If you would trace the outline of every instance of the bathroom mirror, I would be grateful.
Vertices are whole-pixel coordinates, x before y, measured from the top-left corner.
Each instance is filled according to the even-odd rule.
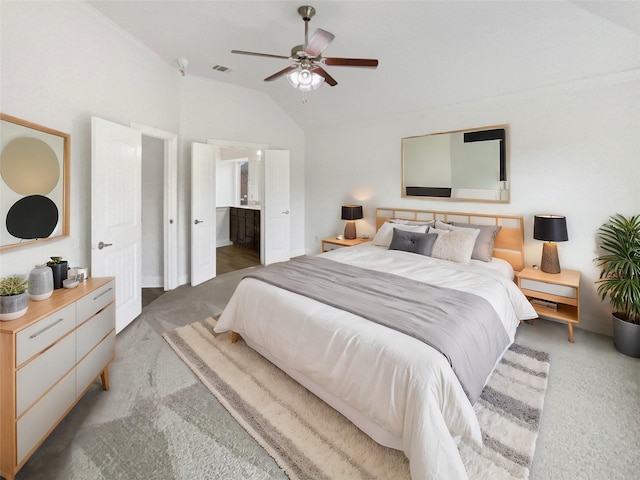
[[[69,183],[70,135],[7,115],[0,113],[0,210],[2,217],[0,228],[0,250],[8,249],[69,235]]]
[[[220,151],[220,158],[217,163],[216,172],[216,188],[217,206],[248,206],[258,208],[261,204],[262,188],[261,190],[263,165],[262,158],[262,150],[251,148],[229,147],[222,147]]]
[[[509,203],[508,140],[508,124],[447,132],[402,138],[402,197],[468,201],[497,202]]]

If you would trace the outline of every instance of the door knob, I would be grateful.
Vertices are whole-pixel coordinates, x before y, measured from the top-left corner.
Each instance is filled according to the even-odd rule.
[[[204,223],[204,221],[201,221],[197,219],[195,219],[194,221],[194,225],[195,223],[196,225],[200,223]]]
[[[105,243],[101,241],[98,244],[98,249],[102,249],[106,247],[112,246],[112,244],[110,243]]]
[[[289,214],[289,210],[285,210],[287,211],[281,212],[284,214]]]

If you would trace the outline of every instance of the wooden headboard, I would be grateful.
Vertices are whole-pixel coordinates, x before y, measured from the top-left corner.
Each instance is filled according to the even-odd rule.
[[[399,219],[417,221],[439,220],[443,222],[449,222],[453,221],[485,225],[495,225],[502,226],[495,239],[493,256],[508,261],[516,272],[521,271],[524,267],[524,225],[523,216],[499,215],[472,213],[449,212],[430,210],[418,210],[399,208],[376,208],[376,231],[387,221],[394,219]]]

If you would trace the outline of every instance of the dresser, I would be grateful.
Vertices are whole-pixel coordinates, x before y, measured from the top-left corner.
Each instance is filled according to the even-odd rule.
[[[115,279],[109,278],[89,278],[74,289],[56,289],[48,299],[41,301],[30,301],[27,315],[12,321],[0,322],[0,476],[11,480],[34,452],[84,394],[95,380],[100,376],[103,390],[109,390],[108,368],[115,355]]]

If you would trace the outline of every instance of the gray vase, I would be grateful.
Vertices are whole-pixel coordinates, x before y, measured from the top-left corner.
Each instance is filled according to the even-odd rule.
[[[28,309],[28,302],[29,300],[27,292],[21,294],[15,295],[0,296],[0,321],[7,321],[16,319],[25,315]]]
[[[614,345],[618,351],[628,356],[636,358],[640,358],[640,324],[631,323],[620,319],[614,314],[613,317],[613,331]]]
[[[53,271],[45,265],[37,265],[34,269],[29,272],[29,298],[32,300],[44,300],[50,297],[53,292]]]

